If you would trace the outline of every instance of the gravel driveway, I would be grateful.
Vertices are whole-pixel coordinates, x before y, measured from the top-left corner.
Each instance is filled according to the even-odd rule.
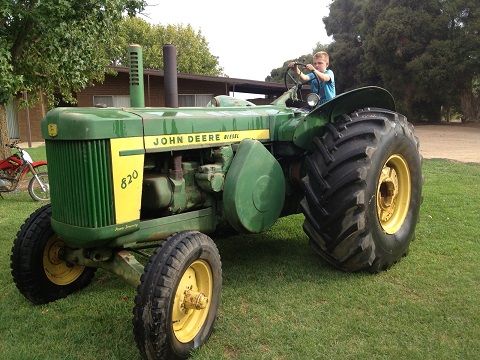
[[[420,141],[420,151],[424,158],[442,158],[455,160],[463,162],[475,162],[480,163],[480,124],[461,124],[423,125],[417,124],[415,127],[415,133],[418,137]]]

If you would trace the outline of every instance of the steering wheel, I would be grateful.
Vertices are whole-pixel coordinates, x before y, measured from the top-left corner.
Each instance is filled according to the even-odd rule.
[[[302,95],[301,89],[304,83],[298,78],[297,77],[296,73],[294,73],[294,67],[287,67],[287,69],[284,74],[284,82],[286,90],[287,91],[295,87],[296,87],[296,91],[295,92],[297,99],[301,100],[302,101],[303,100]],[[301,66],[303,69],[306,65],[298,62],[294,62],[295,66]]]
[[[303,82],[298,79],[289,72],[293,72],[293,67],[288,67],[283,78],[285,83],[285,88],[288,90],[294,86],[298,86],[300,88],[296,91],[298,91],[301,89],[302,85],[308,83],[308,81]],[[315,71],[311,71],[315,77],[317,81],[318,86],[317,91],[317,95],[320,96],[320,79]],[[298,62],[293,63],[297,66],[299,66],[304,69],[307,69],[307,64],[302,63]],[[290,88],[288,85],[288,80],[289,78],[292,82],[293,80],[294,85],[290,85]],[[300,99],[302,98],[301,93],[300,91]]]
[[[283,78],[285,85],[285,87],[288,91],[295,88],[294,98],[290,99],[295,103],[306,103],[303,99],[302,90],[303,85],[310,81],[302,81],[296,77],[296,73],[293,74],[294,67],[288,67]],[[320,80],[316,72],[312,71],[318,84],[317,91],[318,98],[320,98]],[[307,65],[299,62],[295,62],[294,65],[306,69]],[[296,104],[300,107],[301,105]]]

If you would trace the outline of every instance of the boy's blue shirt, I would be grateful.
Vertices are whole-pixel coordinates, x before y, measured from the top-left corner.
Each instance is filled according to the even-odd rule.
[[[307,74],[311,88],[311,93],[315,93],[320,95],[320,103],[326,102],[332,99],[336,96],[335,85],[334,74],[332,70],[328,69],[323,73],[329,75],[331,81],[325,82],[320,81],[320,83],[319,85],[315,75],[313,72]],[[318,91],[318,85],[320,86],[320,91]]]

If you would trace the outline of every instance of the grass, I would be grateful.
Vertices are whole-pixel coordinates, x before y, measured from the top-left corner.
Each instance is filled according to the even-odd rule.
[[[409,255],[388,271],[377,275],[343,273],[329,267],[309,249],[307,239],[302,230],[303,216],[297,215],[281,219],[271,230],[264,234],[216,239],[222,257],[224,281],[221,306],[215,329],[208,343],[193,354],[194,359],[480,359],[480,242],[478,234],[480,226],[480,165],[426,159],[424,163],[424,199],[416,239],[411,245]],[[84,290],[67,298],[43,306],[33,306],[20,295],[12,282],[9,267],[9,259],[12,242],[21,223],[38,206],[24,193],[7,194],[0,202],[0,352],[2,359],[138,359],[138,353],[132,336],[131,313],[135,291],[112,274],[99,270],[92,284]]]

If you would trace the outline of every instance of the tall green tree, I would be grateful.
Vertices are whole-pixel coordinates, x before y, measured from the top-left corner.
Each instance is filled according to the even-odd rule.
[[[452,61],[448,64],[448,68],[454,73],[452,84],[449,94],[452,99],[460,98],[460,102],[459,106],[465,121],[480,122],[480,7],[477,0],[453,0],[450,2],[446,2],[443,9],[448,22],[448,32],[449,48],[444,50],[442,56],[447,53]],[[457,107],[456,102],[453,107]]]
[[[361,28],[363,21],[363,10],[368,0],[336,0],[330,6],[330,11],[329,16],[323,18],[326,31],[329,36],[333,36],[333,42],[329,45],[328,50],[331,59],[331,63],[330,67],[334,70],[337,94],[354,88],[371,83],[379,83],[380,79],[374,74],[371,75],[367,68],[363,69],[364,55],[363,43],[364,37]]]
[[[460,109],[467,120],[480,119],[478,99],[475,89],[476,82],[479,78],[480,54],[480,29],[478,0],[336,0],[331,4],[329,17],[324,18],[327,31],[335,40],[330,49],[334,62],[337,86],[343,90],[368,84],[384,86],[394,94],[400,110],[405,113],[413,120],[441,120],[441,109]]]
[[[442,87],[436,87],[431,83],[434,79],[427,79],[422,68],[416,68],[411,64],[428,51],[429,46],[436,40],[445,38],[447,30],[445,26],[438,0],[427,0],[420,2],[412,0],[404,0],[399,2],[380,0],[370,0],[368,6],[365,7],[363,30],[365,34],[365,60],[367,64],[373,64],[373,69],[381,78],[384,86],[392,92],[399,103],[401,111],[414,120],[424,119],[440,120],[441,116],[440,111],[446,97],[441,91]]]
[[[180,72],[192,74],[211,75],[215,76],[220,75],[223,69],[219,65],[217,57],[210,53],[207,40],[200,31],[196,31],[189,25],[152,25],[137,17],[123,19],[120,25],[120,30],[117,36],[116,44],[121,44],[120,49],[125,49],[130,43],[136,43],[142,46],[143,50],[144,67],[154,69],[163,69],[163,46],[166,44],[172,44],[176,46],[177,52],[177,67]],[[116,53],[115,62],[119,65],[128,65],[128,60],[125,55],[125,50]]]
[[[103,80],[105,67],[110,62],[115,45],[114,41],[119,22],[124,14],[132,15],[142,10],[145,4],[144,0],[44,0],[40,1],[20,0],[0,0],[0,133],[3,134],[0,139],[0,156],[5,155],[3,144],[8,141],[6,137],[6,119],[5,104],[13,96],[21,91],[28,91],[33,95],[43,91],[52,102],[54,95],[58,95],[69,101],[73,100],[73,94],[95,80]]]

